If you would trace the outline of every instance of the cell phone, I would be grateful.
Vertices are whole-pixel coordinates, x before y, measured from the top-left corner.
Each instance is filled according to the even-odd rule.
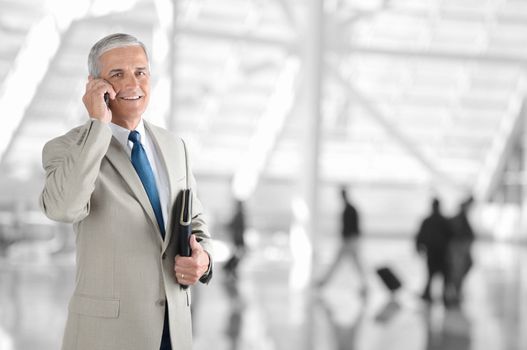
[[[111,106],[109,106],[110,100],[109,94],[107,91],[104,95],[104,100],[108,108]]]

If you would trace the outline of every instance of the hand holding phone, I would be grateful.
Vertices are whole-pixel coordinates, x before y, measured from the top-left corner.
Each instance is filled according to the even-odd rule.
[[[116,94],[111,84],[106,80],[98,78],[94,78],[90,76],[86,85],[86,90],[82,99],[90,118],[97,119],[104,123],[109,123],[112,119],[112,112],[110,108],[110,102],[112,98],[115,98]]]

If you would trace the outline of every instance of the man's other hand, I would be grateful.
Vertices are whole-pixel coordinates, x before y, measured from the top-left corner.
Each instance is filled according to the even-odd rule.
[[[185,257],[178,255],[175,258],[175,267],[174,269],[177,282],[183,285],[195,285],[208,269],[210,260],[208,253],[204,251],[203,247],[198,243],[194,234],[192,234],[189,240],[192,253],[190,257]]]

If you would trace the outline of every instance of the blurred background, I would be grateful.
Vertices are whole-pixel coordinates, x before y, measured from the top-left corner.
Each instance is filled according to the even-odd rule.
[[[107,33],[124,32],[137,36],[150,50],[153,90],[146,119],[180,134],[189,144],[199,191],[215,240],[216,275],[210,285],[193,288],[195,349],[393,349],[397,350],[468,349],[527,349],[527,177],[526,126],[527,2],[520,0],[125,0],[0,0],[0,350],[59,349],[74,278],[75,239],[71,226],[49,221],[38,209],[38,197],[45,181],[40,156],[45,142],[86,121],[87,115],[81,100],[87,77],[87,58],[90,47]],[[445,217],[455,216],[462,201],[470,195],[476,200],[467,215],[475,236],[472,252],[473,264],[463,286],[464,297],[454,309],[440,302],[441,281],[434,282],[435,300],[423,300],[421,293],[427,277],[426,260],[416,250],[415,239],[423,219],[429,214],[431,197],[439,197]],[[342,186],[360,215],[360,241],[352,258],[332,264],[341,246]],[[387,265],[401,282],[401,288],[390,292],[376,271]],[[320,287],[315,281],[337,267],[331,281]],[[236,200],[243,202],[243,229],[236,218]]]

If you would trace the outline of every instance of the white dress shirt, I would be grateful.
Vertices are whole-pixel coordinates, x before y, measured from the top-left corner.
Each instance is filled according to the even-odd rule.
[[[135,130],[141,135],[141,143],[146,152],[150,164],[154,174],[158,191],[165,228],[167,231],[168,205],[169,193],[168,174],[161,159],[160,152],[156,148],[150,136],[146,131],[142,118]],[[122,146],[127,153],[129,158],[131,159],[131,153],[133,146],[133,142],[129,141],[128,137],[131,131],[118,125],[112,123],[108,123],[114,136]]]

